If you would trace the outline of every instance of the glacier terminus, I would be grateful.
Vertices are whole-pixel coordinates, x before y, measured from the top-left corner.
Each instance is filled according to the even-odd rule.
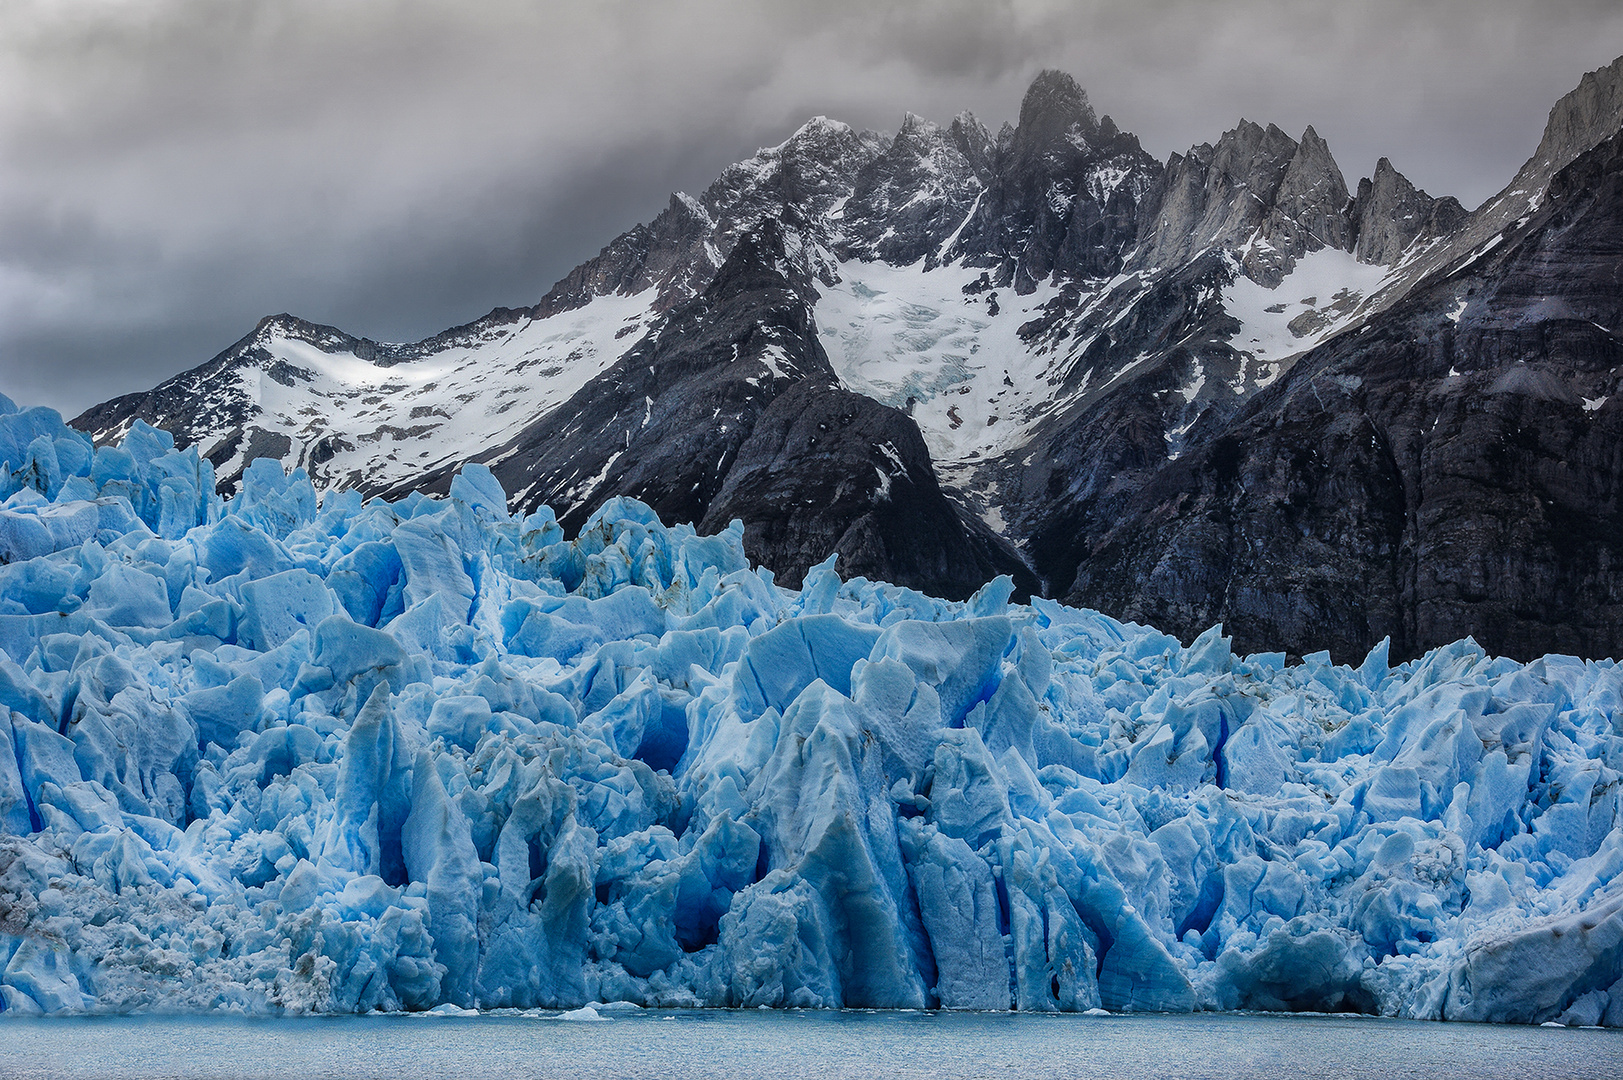
[[[1007,577],[958,602],[813,566],[794,590],[749,563],[739,525],[704,536],[629,499],[608,499],[569,540],[548,508],[515,517],[489,468],[465,466],[442,497],[361,498],[264,459],[245,465],[236,495],[219,497],[210,461],[138,420],[117,444],[97,446],[50,411],[1,402],[0,630],[0,1003],[8,1014],[228,1009],[247,1014],[646,1005],[1153,1011],[1320,1010],[1457,1020],[1623,1026],[1623,675],[1612,661],[1497,659],[1466,639],[1394,666],[1380,645],[1358,667],[1276,653],[1236,655],[1218,626],[1184,646],[1174,636],[1045,599],[1015,605]]]

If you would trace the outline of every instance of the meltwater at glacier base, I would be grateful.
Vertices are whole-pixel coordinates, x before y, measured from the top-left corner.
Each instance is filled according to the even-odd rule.
[[[227,502],[205,458],[138,422],[118,446],[96,447],[50,412],[0,401],[0,1003],[8,1014],[220,1009],[251,1014],[640,1005],[1155,1011],[1340,1010],[1440,1019],[1623,1025],[1623,675],[1613,663],[1549,656],[1528,665],[1490,656],[1467,639],[1394,667],[1380,646],[1357,668],[1275,654],[1235,656],[1217,627],[1185,647],[1169,635],[1043,600],[1015,606],[1006,578],[957,603],[816,567],[795,592],[747,562],[739,526],[707,538],[617,498],[568,541],[548,511],[516,519],[488,470],[465,467],[444,499],[361,500],[260,460]]]

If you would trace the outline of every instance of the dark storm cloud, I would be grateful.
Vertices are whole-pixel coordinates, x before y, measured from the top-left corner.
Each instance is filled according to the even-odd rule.
[[[1071,70],[1105,111],[1159,156],[1216,138],[1242,116],[1299,133],[1310,122],[1330,143],[1351,183],[1384,154],[1420,185],[1474,204],[1498,189],[1536,145],[1547,108],[1585,72],[1623,52],[1623,12],[1614,2],[1479,0],[1215,3],[1210,0],[938,0],[932,3],[724,0],[457,3],[420,0],[10,0],[0,4],[0,391],[72,412],[195,365],[249,330],[260,315],[285,310],[379,339],[416,339],[500,305],[523,305],[624,228],[657,212],[673,188],[701,189],[720,169],[819,113],[890,131],[906,109],[942,121],[967,107],[993,127],[1015,116],[1024,86],[1041,66]]]

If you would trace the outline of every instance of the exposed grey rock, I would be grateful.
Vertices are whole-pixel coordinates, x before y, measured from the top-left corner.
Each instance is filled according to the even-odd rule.
[[[1247,276],[1270,288],[1276,285],[1304,254],[1326,248],[1352,250],[1356,225],[1349,215],[1351,200],[1342,174],[1327,144],[1310,125],[1299,143],[1271,124],[1266,128],[1244,120],[1214,145],[1203,144],[1169,160],[1161,190],[1155,194],[1159,213],[1144,224],[1136,267],[1178,266],[1209,250],[1235,251]]]
[[[1356,244],[1353,249],[1358,261],[1388,265],[1396,264],[1418,239],[1444,237],[1457,229],[1468,214],[1452,196],[1436,199],[1417,189],[1383,157],[1378,162],[1373,178],[1361,179],[1350,216],[1356,226]]]
[[[1609,65],[1585,74],[1576,88],[1558,101],[1552,108],[1539,146],[1516,180],[1530,182],[1550,177],[1581,155],[1617,133],[1623,123],[1623,56]]]
[[[1398,302],[1420,282],[1441,272],[1467,265],[1499,237],[1540,207],[1557,171],[1623,128],[1623,57],[1609,66],[1584,75],[1578,87],[1555,103],[1538,148],[1505,188],[1440,236],[1438,243],[1418,246],[1404,268],[1369,304],[1372,314]],[[1444,207],[1444,216],[1452,216],[1452,208]],[[1394,208],[1401,211],[1401,199]]]
[[[1173,155],[1167,164],[1157,216],[1144,224],[1140,252],[1133,265],[1144,268],[1182,266],[1205,250],[1239,249],[1262,230],[1297,151],[1297,143],[1273,124],[1263,128],[1244,119],[1236,128],[1224,134],[1215,146],[1206,143],[1191,149],[1187,155]],[[1249,249],[1241,260],[1248,275],[1265,284],[1276,284],[1289,267],[1289,257],[1264,244]]]
[[[983,186],[989,183],[992,176],[997,150],[996,139],[981,122],[968,111],[964,111],[954,118],[948,129],[948,134],[953,143],[966,158]]]
[[[1347,250],[1351,248],[1352,230],[1347,214],[1350,197],[1341,172],[1324,140],[1309,125],[1300,140],[1274,196],[1272,210],[1261,226],[1261,236],[1293,260],[1308,252],[1329,248]]]

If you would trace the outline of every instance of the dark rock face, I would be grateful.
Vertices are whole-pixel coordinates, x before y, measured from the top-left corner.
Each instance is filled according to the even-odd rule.
[[[516,512],[552,505],[565,528],[574,533],[606,499],[620,494],[644,500],[669,521],[698,521],[720,491],[738,451],[767,405],[788,387],[808,379],[831,386],[835,378],[812,327],[809,311],[784,271],[783,231],[770,221],[740,241],[703,293],[676,308],[605,373],[588,383],[564,405],[523,430],[515,439],[483,456],[512,498]],[[447,487],[453,469],[448,469],[425,485],[431,490]]]
[[[1088,549],[1066,598],[1190,635],[1220,620],[1243,648],[1329,649],[1338,660],[1354,659],[1385,635],[1401,657],[1471,634],[1489,650],[1526,660],[1551,650],[1593,656],[1623,653],[1623,398],[1616,397],[1623,342],[1613,330],[1623,318],[1623,297],[1613,281],[1623,260],[1623,136],[1615,136],[1556,175],[1544,207],[1487,256],[1429,281],[1360,333],[1340,337],[1311,354],[1228,427],[1133,491],[1095,496],[1082,518]]]
[[[804,381],[775,399],[756,423],[752,434],[739,450],[724,487],[700,524],[701,531],[718,531],[736,517],[744,522],[746,551],[760,563],[777,569],[779,582],[798,588],[806,570],[831,552],[838,554],[841,575],[893,581],[948,598],[962,599],[997,573],[1014,573],[1029,593],[1034,581],[1021,564],[969,532],[941,492],[919,431],[905,413],[849,392]]]
[[[989,133],[968,113],[959,116],[946,131],[909,113],[889,148],[860,171],[842,215],[844,241],[838,245],[842,256],[906,265],[925,259],[933,266],[944,243],[950,239],[978,200],[991,176],[995,145]]]
[[[1186,435],[1174,438],[1168,434],[1211,412],[1202,428],[1234,413],[1245,400],[1226,388],[1239,360],[1225,339],[1236,327],[1214,298],[1235,272],[1219,255],[1208,255],[1162,279],[1138,298],[1121,320],[1096,337],[1072,369],[1071,382],[1092,375],[1068,408],[1057,410],[1036,427],[1020,467],[997,474],[1014,526],[1026,539],[1026,550],[1051,592],[1064,593],[1088,547],[1076,522],[1076,509],[1112,492],[1136,488],[1182,446]],[[1211,376],[1217,397],[1187,399],[1175,392],[1197,367]],[[1163,342],[1161,364],[1133,366],[1134,359]]]
[[[993,267],[993,284],[1027,294],[1052,275],[1095,278],[1112,276],[1120,268],[1123,254],[1135,241],[1145,209],[1143,200],[1159,179],[1163,167],[1142,150],[1136,137],[1120,131],[1108,117],[1099,121],[1085,94],[1069,75],[1046,70],[1033,82],[1022,103],[1019,126],[996,148],[988,190],[953,246],[951,255],[968,257],[969,264]]]

